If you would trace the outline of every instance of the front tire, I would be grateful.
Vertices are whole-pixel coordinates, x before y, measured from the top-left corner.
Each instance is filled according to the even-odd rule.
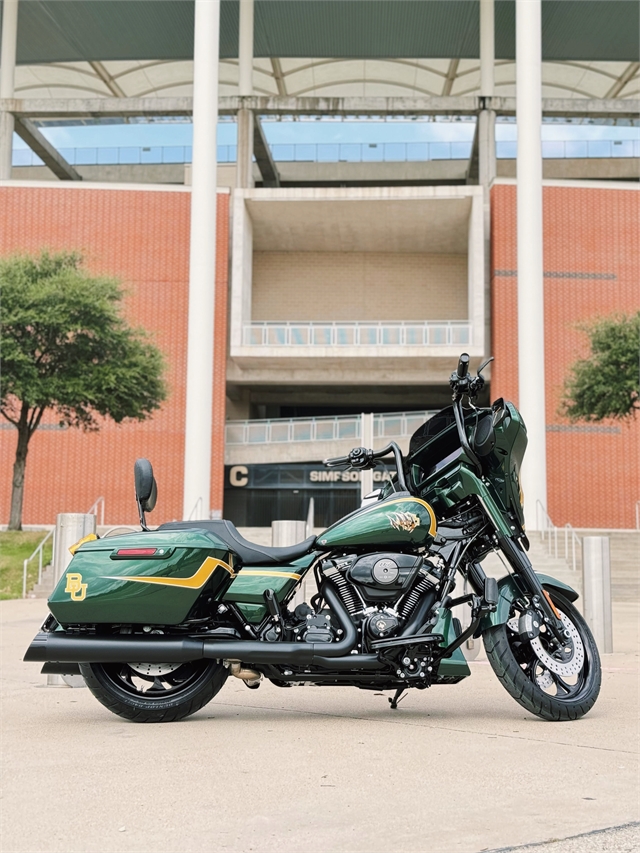
[[[133,663],[129,664],[100,664],[96,663],[80,664],[80,669],[88,688],[97,700],[115,714],[134,722],[153,723],[178,721],[191,715],[208,703],[220,691],[228,676],[228,670],[222,665],[213,660],[202,660],[178,665]]]
[[[579,648],[573,653],[581,667],[568,678],[552,669],[560,669],[541,643],[532,644],[521,640],[516,630],[519,613],[513,609],[508,623],[495,626],[483,632],[483,639],[488,659],[499,680],[510,695],[523,707],[540,718],[551,721],[565,721],[579,719],[593,707],[599,694],[601,683],[601,666],[598,650],[588,625],[575,607],[566,599],[555,591],[548,590],[553,602],[565,618],[570,629],[576,632],[582,647],[582,659],[580,663]]]

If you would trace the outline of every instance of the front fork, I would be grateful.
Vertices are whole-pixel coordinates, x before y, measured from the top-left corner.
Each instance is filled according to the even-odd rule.
[[[540,581],[535,572],[529,559],[518,543],[513,539],[498,533],[498,539],[499,545],[510,565],[525,588],[523,592],[530,594],[534,607],[541,613],[548,628],[559,644],[566,643],[565,628],[554,606],[544,590]]]

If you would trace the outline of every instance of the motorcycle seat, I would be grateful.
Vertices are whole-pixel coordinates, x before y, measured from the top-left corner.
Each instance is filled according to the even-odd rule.
[[[212,533],[227,544],[231,550],[237,554],[244,566],[256,566],[275,565],[292,561],[305,555],[311,550],[316,540],[314,535],[304,541],[293,546],[281,547],[269,547],[250,542],[240,535],[234,524],[227,520],[199,521],[186,521],[165,523],[159,526],[158,530],[204,530]]]

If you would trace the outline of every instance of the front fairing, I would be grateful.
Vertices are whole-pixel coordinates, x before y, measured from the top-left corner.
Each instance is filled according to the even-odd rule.
[[[491,506],[499,516],[501,529],[508,535],[525,530],[520,487],[520,469],[527,442],[525,425],[514,404],[498,400],[490,409],[464,409],[464,426],[469,442],[473,447],[473,437],[477,424],[482,418],[491,417],[494,424],[496,443],[492,451],[481,460],[482,474],[478,474],[474,462],[461,447],[451,406],[445,409],[417,431],[412,439],[408,465],[412,492],[428,501],[440,516],[446,517],[465,498],[475,495]]]

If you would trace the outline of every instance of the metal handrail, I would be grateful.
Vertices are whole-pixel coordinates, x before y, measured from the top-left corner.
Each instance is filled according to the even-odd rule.
[[[552,546],[555,557],[558,557],[557,529],[550,517],[546,509],[540,500],[536,500],[536,520],[537,526],[541,533],[541,538],[543,542],[547,541],[548,554],[552,554]],[[539,523],[542,518],[542,524]]]
[[[547,541],[547,549],[549,554],[553,554],[558,559],[558,529],[553,522],[541,501],[536,500],[536,519],[538,528],[541,533],[541,538],[543,542]],[[576,571],[577,567],[577,557],[576,544],[580,549],[582,546],[582,541],[570,523],[565,523],[563,528],[564,534],[564,560],[571,565],[572,571]],[[571,558],[568,556],[571,549]]]
[[[268,347],[324,347],[371,346],[380,347],[399,346],[403,347],[418,346],[447,346],[472,344],[472,325],[467,321],[390,321],[270,321],[256,322],[243,326],[243,345]]]
[[[28,564],[39,554],[38,584],[42,582],[43,562],[43,549],[49,538],[52,538],[52,557],[51,566],[53,563],[55,548],[55,527],[53,527],[38,545],[30,557],[23,561],[23,571],[22,598],[26,599],[27,584]]]
[[[568,561],[568,549],[569,537],[570,535],[572,557],[571,562],[573,571],[576,571],[577,566],[576,557],[576,543],[581,549],[582,543],[575,530],[571,524],[567,523],[564,526],[565,559]]]
[[[226,421],[226,444],[231,445],[246,445],[283,443],[351,440],[355,441],[361,439],[361,416],[333,416],[310,418],[273,419]],[[434,410],[411,412],[374,414],[374,439],[386,439],[411,435],[423,423],[435,414]]]
[[[203,502],[203,498],[199,497],[195,503],[187,519],[189,521],[193,519],[194,513],[198,512],[202,513]],[[198,516],[195,517],[198,518]]]
[[[96,515],[96,522],[97,524],[98,512],[98,507],[100,507],[100,525],[104,527],[105,505],[105,500],[104,496],[99,496],[94,502],[87,512],[86,514],[92,514]]]
[[[471,153],[472,142],[461,141],[447,141],[307,143],[274,143],[269,146],[274,161],[281,163],[339,163],[410,162],[468,160]],[[131,146],[61,147],[58,152],[73,166],[115,165],[187,164],[192,162],[192,145],[174,145],[170,146]],[[542,140],[542,155],[543,159],[607,159],[640,157],[640,140],[577,139],[573,140]],[[14,167],[41,166],[44,162],[28,147],[13,150],[12,161]],[[515,159],[517,142],[513,140],[498,140],[495,145],[496,159]],[[235,163],[237,159],[237,145],[217,145],[217,163]]]

